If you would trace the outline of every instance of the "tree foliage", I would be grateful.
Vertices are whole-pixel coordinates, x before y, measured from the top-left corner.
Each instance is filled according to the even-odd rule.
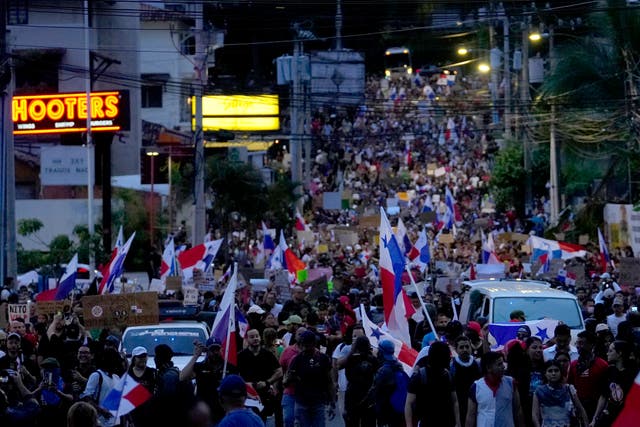
[[[504,211],[513,205],[519,212],[523,212],[524,208],[523,203],[523,197],[525,190],[525,182],[526,174],[523,165],[523,151],[521,146],[511,143],[505,149],[501,150],[495,159],[493,170],[490,182],[491,191],[494,196],[496,207],[498,211]]]

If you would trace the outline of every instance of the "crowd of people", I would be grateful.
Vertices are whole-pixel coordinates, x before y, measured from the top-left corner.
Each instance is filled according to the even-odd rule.
[[[271,419],[276,427],[324,426],[327,419],[342,417],[346,426],[545,426],[609,426],[619,413],[638,369],[640,330],[636,288],[621,289],[616,283],[616,269],[600,275],[598,251],[588,246],[588,255],[579,261],[587,279],[571,290],[579,298],[586,326],[572,345],[570,328],[559,323],[551,340],[543,342],[523,323],[516,338],[498,350],[490,345],[487,318],[462,324],[455,319],[466,290],[435,289],[435,261],[456,262],[462,271],[481,260],[480,229],[488,234],[498,231],[542,234],[549,209],[541,196],[528,214],[535,222],[519,216],[514,209],[496,213],[488,185],[493,158],[499,147],[492,138],[488,111],[472,111],[477,81],[460,79],[454,84],[436,75],[433,79],[399,80],[367,79],[365,103],[352,111],[327,108],[316,112],[310,128],[314,143],[313,179],[305,193],[305,218],[317,241],[312,245],[291,245],[308,267],[331,268],[333,288],[309,294],[302,283],[290,289],[290,296],[284,297],[273,279],[260,291],[243,282],[236,301],[250,326],[236,344],[237,358],[230,364],[224,344],[213,339],[194,343],[192,360],[180,369],[172,363],[173,349],[166,345],[133,348],[130,361],[118,349],[121,330],[84,330],[78,294],[69,313],[13,320],[0,335],[0,421],[2,425],[144,426],[159,425],[206,426],[259,426]],[[341,244],[329,226],[357,224],[362,215],[375,214],[400,192],[408,196],[400,199],[392,221],[403,218],[411,242],[426,225],[432,247],[431,270],[415,269],[416,280],[424,282],[423,292],[409,292],[408,297],[417,312],[407,320],[411,336],[410,346],[420,353],[408,376],[392,341],[382,340],[373,348],[362,323],[363,313],[376,325],[384,324],[384,308],[378,273],[379,252],[375,240],[376,228],[361,228],[357,244]],[[144,386],[154,397],[121,418],[104,408],[104,398],[125,373]],[[424,223],[423,213],[445,209],[445,189],[451,191],[456,203],[452,242],[438,242],[441,225]],[[496,257],[505,264],[505,276],[524,277],[532,274],[523,270],[521,242],[506,241],[496,247]],[[257,241],[241,240],[247,233],[229,236],[230,257],[244,267],[258,265]],[[342,210],[322,209],[322,192],[340,190],[350,193],[349,206]],[[5,281],[2,303],[33,300],[32,288],[16,289]],[[223,287],[200,295],[200,311],[216,311]],[[261,404],[248,409],[255,391]],[[156,367],[148,366],[151,353]]]
[[[76,314],[13,320],[5,331],[0,332],[0,418],[4,425],[66,426],[76,414],[93,414],[94,422],[106,427],[122,425],[138,427],[157,425],[211,426],[262,425],[271,417],[275,426],[324,426],[327,420],[342,416],[345,426],[412,426],[416,425],[461,426],[507,425],[524,426],[609,426],[619,414],[638,370],[640,335],[640,313],[629,308],[621,290],[610,295],[606,277],[596,283],[593,293],[607,293],[593,310],[582,295],[586,327],[572,345],[571,328],[561,323],[556,326],[551,340],[544,342],[522,322],[516,337],[497,350],[490,345],[487,319],[460,324],[446,307],[430,299],[413,331],[423,330],[422,336],[416,335],[415,348],[420,350],[409,377],[399,359],[395,342],[383,338],[374,348],[361,322],[363,314],[380,325],[384,308],[365,293],[348,292],[335,298],[324,296],[310,302],[304,288],[296,285],[289,300],[279,303],[273,287],[252,294],[248,302],[243,303],[241,289],[236,298],[250,325],[237,344],[238,352],[234,363],[225,362],[226,348],[213,338],[195,343],[190,361],[180,369],[172,363],[173,349],[164,343],[152,349],[141,347],[132,348],[130,361],[119,350],[118,330],[87,331]],[[151,399],[121,418],[104,408],[105,398],[125,373],[154,394]],[[246,385],[255,392],[262,406],[242,410],[251,396]],[[434,319],[435,335],[425,325],[427,315]],[[521,320],[522,313],[513,312],[514,321]],[[153,368],[148,365],[149,354],[154,354]]]

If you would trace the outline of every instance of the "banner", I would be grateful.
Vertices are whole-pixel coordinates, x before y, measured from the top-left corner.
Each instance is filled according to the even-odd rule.
[[[157,324],[159,320],[158,295],[157,292],[136,292],[138,293],[118,294],[109,294],[93,296],[86,296],[82,297],[82,301],[84,318],[84,326],[88,328],[115,327],[123,328],[129,326]]]
[[[22,319],[28,321],[30,317],[29,310],[29,303],[25,304],[8,304],[8,321],[11,322],[18,319]]]

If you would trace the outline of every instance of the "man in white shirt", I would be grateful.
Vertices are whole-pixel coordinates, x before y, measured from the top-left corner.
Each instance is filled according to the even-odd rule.
[[[571,329],[565,324],[559,323],[556,327],[554,331],[555,340],[556,344],[543,350],[544,361],[553,360],[558,352],[564,352],[569,353],[571,361],[578,360],[578,352],[576,348],[570,344],[571,342]]]
[[[623,297],[621,295],[617,295],[614,299],[612,304],[613,312],[612,314],[607,316],[607,324],[612,333],[614,337],[617,337],[619,324],[626,319],[626,316]]]

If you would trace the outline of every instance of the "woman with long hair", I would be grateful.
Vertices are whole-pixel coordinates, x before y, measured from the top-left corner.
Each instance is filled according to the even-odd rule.
[[[525,340],[523,345],[517,343],[509,348],[507,355],[507,375],[512,376],[516,382],[527,427],[534,424],[531,419],[533,395],[537,387],[543,383],[544,373],[544,362],[542,348],[542,342],[540,338],[536,336],[530,336]]]
[[[568,384],[564,381],[561,364],[556,360],[549,360],[544,365],[545,383],[537,387],[534,393],[532,403],[532,419],[534,427],[544,427],[567,426],[574,425],[573,421],[579,419],[585,426],[588,422],[588,417],[577,396],[574,386]]]
[[[611,425],[622,409],[626,397],[633,383],[638,371],[637,365],[632,356],[633,346],[628,341],[617,340],[610,344],[607,354],[609,365],[607,373],[607,380],[605,386],[601,392],[593,419],[590,425],[598,427],[607,427]]]

